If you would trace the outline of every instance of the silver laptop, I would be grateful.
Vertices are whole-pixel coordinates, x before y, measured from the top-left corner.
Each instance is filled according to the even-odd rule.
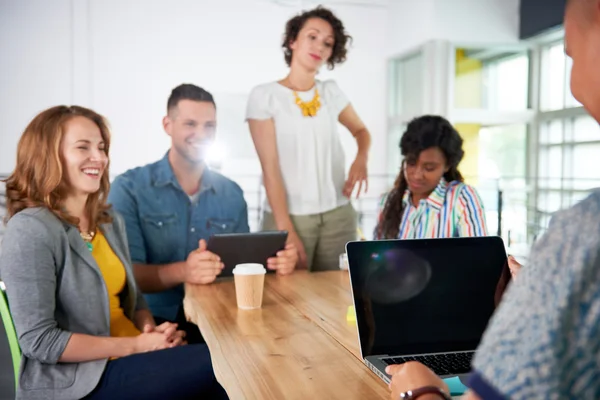
[[[508,268],[505,247],[501,238],[497,237],[368,241],[349,242],[346,247],[353,298],[356,313],[359,342],[362,357],[367,366],[388,384],[391,378],[384,371],[388,365],[414,361],[422,362],[443,378],[455,376],[463,377],[471,371],[471,360],[495,308],[499,293],[504,289]]]

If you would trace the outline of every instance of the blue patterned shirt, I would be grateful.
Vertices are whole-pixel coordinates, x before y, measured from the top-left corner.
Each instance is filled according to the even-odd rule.
[[[501,397],[519,399],[539,398],[562,399],[568,398],[585,399],[600,399],[600,191],[596,191],[579,204],[555,215],[547,232],[533,247],[529,263],[509,287],[482,340],[474,361],[474,371],[470,387],[484,399]]]

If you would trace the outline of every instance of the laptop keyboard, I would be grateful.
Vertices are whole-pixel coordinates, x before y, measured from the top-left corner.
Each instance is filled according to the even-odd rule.
[[[433,370],[436,374],[441,376],[446,375],[453,375],[469,373],[471,370],[471,362],[474,352],[463,352],[459,353],[436,354],[419,356],[402,356],[382,358],[381,360],[388,365],[401,364],[411,361],[416,361],[421,363]]]

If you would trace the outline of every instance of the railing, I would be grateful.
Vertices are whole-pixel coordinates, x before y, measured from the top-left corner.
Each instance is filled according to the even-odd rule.
[[[503,220],[503,211],[506,207],[510,209],[515,207],[522,208],[526,207],[526,195],[521,195],[522,199],[515,199],[501,190],[504,180],[497,179],[482,181],[476,185],[485,205],[486,211],[486,217],[490,233],[505,237],[508,233],[502,230],[511,230]],[[369,176],[369,186],[375,188],[364,194],[358,199],[352,199],[352,203],[357,211],[359,220],[359,227],[366,238],[370,238],[376,225],[382,196],[392,187],[395,176],[384,174]],[[260,177],[255,177],[254,184],[240,185],[244,191],[249,210],[249,219],[252,230],[258,229],[266,195],[260,183]],[[249,175],[237,175],[229,177],[239,183],[251,181]],[[522,182],[525,178],[519,178]],[[510,182],[515,181],[511,178]]]
[[[582,198],[594,187],[600,187],[600,179],[585,179],[530,177],[519,176],[515,177],[508,177],[489,179],[482,177],[466,177],[467,182],[476,187],[483,201],[489,233],[503,237],[508,246],[519,245],[528,245],[544,232],[548,225],[551,215],[560,209],[566,208],[574,204],[576,197],[570,196],[574,191]],[[378,188],[352,201],[359,215],[359,225],[366,238],[370,239],[377,221],[380,198],[392,186],[395,176],[383,174],[369,176],[370,187]],[[229,177],[239,183],[242,181],[247,183],[240,185],[244,191],[249,210],[249,218],[251,230],[257,230],[259,226],[265,198],[265,193],[260,183],[260,177],[248,175],[230,175]],[[559,191],[565,199],[561,204],[548,207],[538,206],[540,197],[549,190]]]

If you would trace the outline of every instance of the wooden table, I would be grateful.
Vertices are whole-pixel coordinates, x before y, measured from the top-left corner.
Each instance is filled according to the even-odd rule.
[[[233,280],[218,282],[208,286],[186,285],[185,312],[189,319],[198,325],[210,349],[216,377],[232,399],[264,400],[273,399],[389,399],[389,391],[385,383],[375,376],[361,361],[355,324],[346,322],[347,311],[352,302],[347,271],[337,271],[308,274],[301,270],[287,277],[266,276],[262,310],[237,310]]]

